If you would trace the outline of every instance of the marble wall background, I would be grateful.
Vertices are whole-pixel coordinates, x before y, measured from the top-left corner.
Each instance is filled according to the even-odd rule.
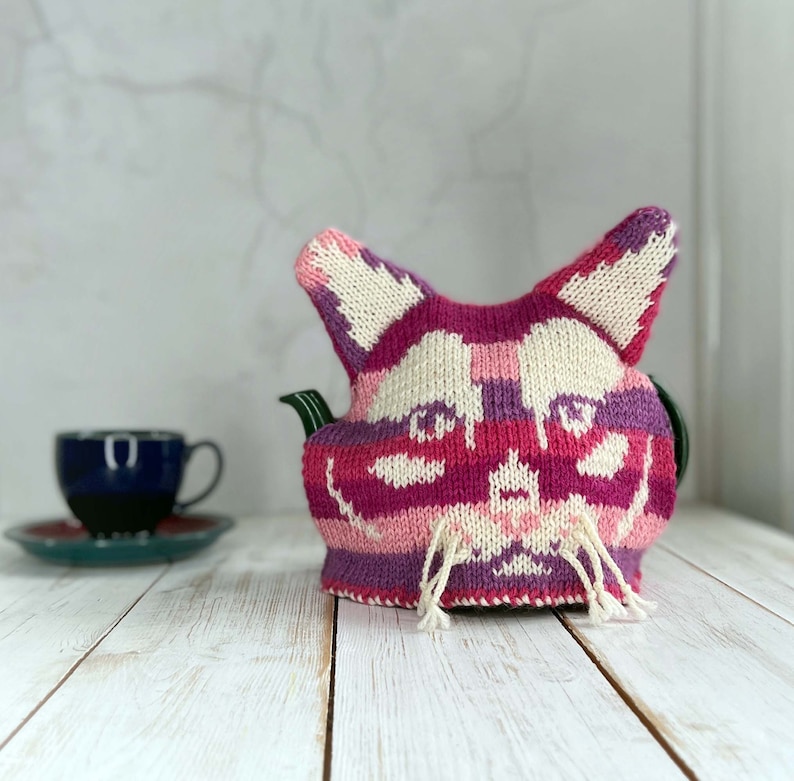
[[[295,413],[275,401],[280,393],[316,385],[340,414],[349,400],[345,376],[308,301],[293,279],[292,259],[312,233],[333,224],[424,276],[447,295],[485,304],[513,297],[582,249],[636,206],[656,202],[673,211],[682,227],[682,258],[643,364],[668,383],[692,419],[695,411],[693,148],[694,19],[688,0],[436,0],[283,0],[144,0],[124,4],[92,0],[3,0],[0,39],[0,511],[8,519],[61,511],[51,463],[52,434],[59,429],[102,426],[162,426],[218,439],[227,451],[228,477],[208,506],[237,513],[303,509],[300,473],[301,428]],[[201,483],[209,465],[197,462],[188,487]],[[685,491],[694,494],[698,476],[692,473]]]

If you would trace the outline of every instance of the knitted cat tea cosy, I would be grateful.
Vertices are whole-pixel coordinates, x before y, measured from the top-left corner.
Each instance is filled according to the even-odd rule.
[[[351,381],[352,406],[343,418],[318,429],[304,444],[303,474],[310,511],[328,547],[321,583],[326,591],[366,603],[417,608],[423,630],[449,624],[446,608],[461,606],[587,604],[594,624],[615,617],[644,617],[653,606],[638,595],[641,556],[662,531],[673,511],[676,493],[674,438],[667,413],[651,380],[636,369],[676,256],[676,228],[665,210],[646,207],[629,216],[592,249],[518,299],[496,306],[461,304],[443,297],[418,277],[382,259],[356,241],[333,229],[312,238],[296,262],[297,279],[317,308]]]

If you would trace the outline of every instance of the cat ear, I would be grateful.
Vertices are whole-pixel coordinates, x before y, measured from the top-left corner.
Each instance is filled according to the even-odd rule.
[[[606,333],[616,345],[622,361],[633,366],[639,361],[649,336],[652,323],[658,313],[660,298],[676,259],[677,248],[676,227],[668,213],[660,208],[648,207],[636,211],[614,228],[592,249],[584,253],[573,263],[540,283],[533,292],[549,293],[569,305]]]
[[[378,257],[359,243],[337,230],[329,229],[315,236],[304,248],[296,261],[296,275],[301,286],[306,290],[324,322],[333,344],[351,379],[359,373],[371,351],[388,327],[398,320],[409,310],[435,293],[424,281],[391,263]]]

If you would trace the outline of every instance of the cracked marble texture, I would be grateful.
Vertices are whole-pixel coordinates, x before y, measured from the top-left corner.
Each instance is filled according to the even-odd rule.
[[[52,433],[83,427],[168,427],[220,441],[228,457],[227,478],[206,506],[236,514],[304,509],[300,472],[301,430],[296,414],[275,400],[283,392],[317,386],[340,415],[349,401],[346,379],[318,319],[293,277],[292,261],[307,238],[332,224],[420,274],[448,296],[487,304],[513,297],[582,249],[636,206],[658,202],[674,212],[682,227],[682,259],[642,365],[666,381],[692,419],[694,412],[693,48],[691,3],[636,0],[439,0],[302,0],[168,0],[110,3],[99,0],[4,0],[0,24],[0,388],[0,514],[9,519],[63,511],[52,468]],[[187,491],[204,481],[210,466],[199,459],[189,477]]]

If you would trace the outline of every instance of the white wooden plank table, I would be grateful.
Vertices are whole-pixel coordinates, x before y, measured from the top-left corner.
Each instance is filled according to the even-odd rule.
[[[649,621],[591,628],[583,611],[463,611],[455,613],[453,628],[432,638],[417,632],[414,611],[357,605],[318,592],[323,545],[307,518],[246,519],[205,553],[170,565],[94,570],[53,566],[29,557],[7,540],[0,541],[0,779],[478,779],[793,779],[794,771],[794,538],[710,507],[681,508],[659,544],[645,558],[644,592],[660,604]]]

